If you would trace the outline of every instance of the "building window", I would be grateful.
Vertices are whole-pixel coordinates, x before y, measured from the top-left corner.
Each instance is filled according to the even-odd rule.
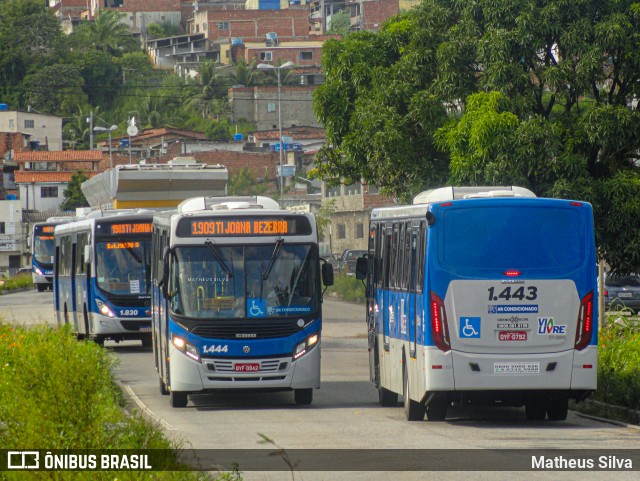
[[[380,191],[378,186],[372,185],[368,185],[368,194],[379,194]]]
[[[57,198],[58,196],[58,187],[41,187],[41,198]]]
[[[364,238],[364,224],[362,223],[356,223],[356,238],[359,239]]]
[[[266,51],[264,52],[260,52],[260,60],[263,61],[271,61],[272,59],[272,52],[270,51]]]
[[[9,119],[9,129],[14,129],[15,127],[15,120],[13,119]]]
[[[5,222],[0,222],[0,234],[4,234],[6,233],[5,228],[6,230],[5,226]]]
[[[313,56],[311,51],[303,51],[299,53],[299,59],[302,60],[312,60]]]
[[[24,127],[27,128],[33,128],[35,127],[35,123],[34,120],[25,120],[24,123]]]
[[[217,24],[217,28],[220,30],[229,30],[229,22],[224,21],[222,22],[218,22]]]
[[[33,170],[42,171],[56,171],[57,169],[57,164],[54,162],[33,162],[32,164],[32,168]]]
[[[276,103],[274,102],[268,102],[267,105],[267,112],[275,112],[276,108]]]
[[[345,224],[338,224],[337,227],[337,238],[340,239],[345,239],[346,237],[346,228]]]

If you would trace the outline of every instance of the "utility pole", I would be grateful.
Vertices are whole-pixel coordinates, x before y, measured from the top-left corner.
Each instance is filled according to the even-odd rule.
[[[93,150],[94,137],[93,122],[93,113],[91,110],[89,118],[85,119],[89,122],[90,126],[90,143],[89,150]]]

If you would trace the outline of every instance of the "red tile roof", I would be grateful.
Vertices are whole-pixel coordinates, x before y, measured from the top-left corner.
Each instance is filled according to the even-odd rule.
[[[74,173],[75,172],[47,172],[25,171],[16,171],[14,174],[14,181],[16,184],[25,183],[44,183],[48,182],[55,183],[69,183]],[[84,172],[88,179],[101,172]]]
[[[98,150],[81,150],[77,151],[69,150],[64,151],[19,151],[15,152],[15,160],[18,162],[53,162],[76,161],[100,161],[103,157],[103,153]]]

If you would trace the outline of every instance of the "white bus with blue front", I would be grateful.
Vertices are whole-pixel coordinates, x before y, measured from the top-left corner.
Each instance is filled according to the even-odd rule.
[[[437,420],[444,420],[450,403],[498,402],[503,405],[524,406],[527,418],[535,420],[563,420],[567,417],[568,399],[582,400],[597,388],[597,272],[592,207],[586,202],[540,198],[523,188],[449,187],[425,192],[416,197],[413,205],[374,209],[371,214],[368,257],[358,259],[357,277],[367,277],[367,303],[371,378],[378,390],[381,405],[394,405],[402,394],[407,420]]]
[[[34,224],[31,234],[30,245],[32,252],[31,262],[32,266],[32,279],[34,284],[39,292],[43,292],[48,288],[52,287],[54,271],[53,267],[54,253],[54,230],[56,225],[63,223],[72,221],[72,218],[61,218],[57,217],[47,219],[47,221]]]
[[[130,339],[139,340],[146,346],[151,346],[150,279],[151,236],[153,211],[115,210],[92,213],[82,219],[55,227],[54,306],[58,323],[72,323],[79,338],[88,338],[100,344],[109,339],[117,342]]]
[[[297,404],[311,404],[314,390],[320,387],[320,340],[322,324],[321,305],[322,298],[321,277],[325,285],[333,284],[333,271],[327,263],[320,264],[316,224],[313,214],[281,210],[276,202],[266,197],[220,198],[199,198],[185,200],[176,211],[157,213],[153,222],[153,349],[162,394],[169,394],[172,407],[186,407],[188,394],[231,389],[293,390]]]

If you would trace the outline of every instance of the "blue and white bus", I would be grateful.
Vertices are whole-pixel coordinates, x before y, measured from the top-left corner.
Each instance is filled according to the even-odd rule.
[[[56,217],[51,217],[45,222],[40,222],[33,225],[29,244],[32,250],[31,265],[32,263],[32,279],[39,292],[43,292],[48,288],[52,288],[53,282],[54,238],[54,232],[55,226],[62,223],[71,222],[74,218]]]
[[[321,305],[322,299],[321,274],[325,286],[333,284],[333,270],[319,256],[316,222],[312,214],[281,210],[276,202],[266,197],[199,197],[183,201],[176,211],[156,213],[153,222],[152,301],[153,345],[155,364],[159,375],[161,394],[169,394],[172,407],[186,407],[189,394],[229,389],[293,390],[296,403],[305,405],[312,403],[313,389],[320,388],[320,351],[322,320]]]
[[[153,211],[115,210],[114,211],[94,212],[73,222],[56,226],[55,232],[54,306],[58,323],[72,323],[79,338],[88,338],[101,345],[108,339],[118,342],[132,339],[141,340],[144,346],[151,346],[150,277],[151,238]]]
[[[381,405],[394,405],[402,394],[407,420],[437,420],[444,420],[450,403],[498,402],[504,405],[525,406],[526,417],[535,420],[566,420],[569,399],[582,400],[597,388],[597,274],[592,206],[585,202],[535,197],[529,190],[516,187],[448,187],[425,192],[415,197],[413,205],[374,209],[371,213],[368,256],[358,260],[357,277],[367,277],[367,306],[371,379],[378,389]]]

